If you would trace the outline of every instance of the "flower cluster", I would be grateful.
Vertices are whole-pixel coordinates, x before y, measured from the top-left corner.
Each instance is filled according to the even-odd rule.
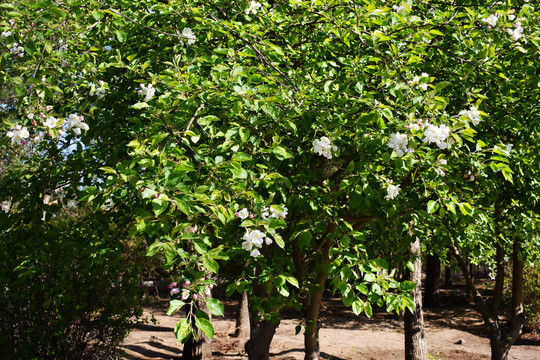
[[[412,149],[408,148],[408,139],[406,134],[401,134],[398,132],[391,135],[390,140],[388,144],[388,147],[393,149],[399,157],[401,157],[406,153],[411,153]]]
[[[411,82],[412,85],[419,83],[420,80],[423,79],[428,78],[428,81],[430,76],[426,73],[424,72],[419,76],[414,76],[413,80]],[[428,87],[428,83],[425,82],[418,85],[422,90],[426,91]]]
[[[497,25],[498,19],[497,14],[493,14],[486,18],[483,18],[482,21],[483,22],[488,24],[488,28],[490,28]]]
[[[250,231],[248,229],[243,237],[242,248],[247,251],[250,251],[250,256],[257,257],[261,255],[259,250],[262,246],[264,241],[269,246],[273,241],[262,232],[258,230],[254,230]]]
[[[186,27],[187,28],[183,28],[181,35],[181,36],[187,40],[187,44],[190,45],[195,43],[196,41],[196,37],[191,29]]]
[[[143,85],[145,84],[140,84],[141,90],[138,91],[139,94],[145,96],[144,101],[147,102],[154,96],[156,89],[151,85],[153,84],[148,84],[148,86]]]
[[[249,7],[247,7],[245,11],[246,15],[249,15],[250,12],[255,15],[262,6],[262,4],[258,2],[252,0],[249,5]]]
[[[446,149],[447,147],[446,140],[450,134],[450,128],[444,124],[439,126],[434,126],[436,125],[429,124],[424,132],[424,137],[423,141],[427,143],[434,143],[441,149]]]
[[[24,56],[24,47],[20,46],[17,42],[15,42],[10,49],[10,52],[14,54],[15,56],[19,56],[20,57]]]
[[[263,219],[267,219],[268,217],[272,217],[278,219],[285,219],[288,214],[288,210],[286,206],[282,206],[283,210],[284,211],[280,211],[272,207],[265,207],[264,206],[262,215]]]
[[[67,120],[67,124],[68,128],[73,130],[73,132],[77,135],[81,135],[81,130],[85,130],[85,131],[89,130],[89,126],[84,122],[82,121],[84,120],[83,116],[79,116],[75,114],[70,114]]]
[[[7,137],[11,138],[12,143],[20,144],[24,142],[29,136],[30,135],[26,127],[21,127],[21,125],[17,125],[12,129],[7,132]]]
[[[515,29],[508,29],[507,31],[508,33],[512,38],[515,41],[519,40],[523,35],[523,29],[521,26],[521,21],[520,23],[519,21],[514,24]]]
[[[406,15],[407,13],[407,7],[403,5],[393,5],[392,9],[397,13],[398,13],[402,15]]]
[[[62,128],[64,124],[64,120],[59,118],[58,120],[57,118],[50,116],[52,117],[47,117],[47,118],[43,124],[43,126],[50,129],[61,128]]]
[[[438,175],[443,177],[446,175],[445,170],[441,165],[447,165],[447,161],[446,159],[442,159],[438,161],[437,161],[435,165],[434,170]]]
[[[389,184],[387,188],[387,194],[385,197],[386,200],[391,200],[395,199],[398,195],[401,189],[400,190],[400,185],[397,185]]]
[[[101,80],[98,82],[99,86],[100,87],[96,87],[95,84],[92,84],[91,90],[90,92],[90,96],[94,96],[95,95],[99,97],[100,99],[104,97],[106,92],[106,83],[103,81]]]
[[[330,139],[324,136],[319,139],[315,139],[312,143],[313,147],[313,151],[319,155],[326,157],[327,159],[331,159],[332,157],[331,151],[337,151],[337,147],[336,146],[332,146]]]
[[[470,106],[472,107],[468,110],[462,110],[458,115],[463,116],[469,119],[475,126],[478,125],[481,120],[480,115],[480,111],[477,110],[475,106]]]

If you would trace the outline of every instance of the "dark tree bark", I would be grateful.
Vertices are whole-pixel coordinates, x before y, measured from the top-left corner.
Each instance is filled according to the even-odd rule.
[[[426,261],[426,272],[425,287],[424,306],[427,308],[436,308],[440,306],[439,288],[440,286],[441,264],[440,257],[436,255],[428,255]]]
[[[269,353],[270,345],[276,330],[279,324],[271,321],[259,320],[258,322],[252,323],[250,339],[246,342],[245,347],[246,352],[248,355],[249,360],[269,360]]]
[[[415,241],[411,243],[411,254],[415,257],[414,266],[414,271],[410,273],[409,279],[415,283],[416,287],[412,292],[414,303],[414,312],[411,312],[409,309],[405,310],[404,318],[405,336],[405,360],[428,360],[428,355],[427,346],[425,338],[424,323],[422,307],[421,278],[422,273],[420,241],[417,237]]]
[[[182,353],[182,360],[208,360],[212,359],[211,339],[206,336],[202,331],[198,330],[197,335],[197,340],[195,340],[193,336],[185,343]],[[207,306],[205,301],[197,301],[197,305],[199,309],[207,313],[211,322],[212,316],[208,310]],[[207,299],[212,297],[210,290],[204,294]]]
[[[473,294],[475,304],[483,319],[488,329],[488,334],[490,341],[492,360],[507,360],[509,351],[511,347],[520,336],[525,321],[525,317],[523,305],[523,262],[520,257],[518,240],[514,239],[512,251],[512,311],[509,323],[505,325],[499,317],[499,311],[500,301],[497,299],[502,299],[502,294],[503,288],[497,284],[497,279],[503,277],[500,272],[504,271],[504,266],[497,266],[496,284],[495,290],[499,292],[494,294],[494,302],[489,306],[485,301],[473,282],[466,265],[457,248],[453,247],[455,257],[464,275],[468,287]],[[497,260],[502,256],[504,260],[504,251],[501,245],[500,250],[497,247]]]
[[[241,300],[239,304],[238,309],[236,320],[236,328],[235,335],[241,342],[241,346],[243,347],[250,336],[250,326],[249,303],[248,296],[247,292],[243,292]]]
[[[306,330],[304,336],[305,356],[304,360],[320,360],[320,354],[319,333],[320,325],[318,317],[323,294],[325,289],[325,285],[328,273],[328,266],[330,262],[329,252],[333,241],[326,236],[322,254],[322,262],[319,269],[315,283],[316,289],[309,297],[307,305],[305,317],[306,321]]]

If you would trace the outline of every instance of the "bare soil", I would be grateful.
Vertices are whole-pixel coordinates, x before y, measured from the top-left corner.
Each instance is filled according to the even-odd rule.
[[[392,314],[377,311],[371,319],[364,316],[357,317],[336,298],[330,298],[325,300],[321,313],[322,327],[320,331],[320,343],[323,358],[329,360],[391,360],[404,359],[404,343],[403,320]],[[462,296],[452,296],[451,290],[446,290],[446,301],[440,309],[425,310],[426,330],[426,338],[429,352],[433,359],[482,360],[490,360],[490,347],[480,316]],[[131,333],[121,346],[124,355],[121,359],[181,359],[182,345],[175,341],[173,330],[180,315],[172,317],[165,316],[169,302],[164,300],[145,307],[145,316],[156,318],[157,324],[142,325]],[[225,306],[226,317],[222,318],[214,318],[215,334],[212,346],[214,359],[219,360],[247,359],[241,342],[233,337],[235,326],[236,301],[226,301]],[[298,322],[290,313],[281,323],[274,337],[271,348],[271,358],[279,360],[292,360],[303,359],[303,338],[302,333],[295,335],[295,328]],[[528,334],[521,339],[511,348],[509,360],[540,360],[540,336]]]

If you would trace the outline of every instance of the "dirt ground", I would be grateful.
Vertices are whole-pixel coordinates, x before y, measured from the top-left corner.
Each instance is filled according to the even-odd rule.
[[[394,315],[381,312],[375,313],[373,318],[369,319],[364,316],[357,317],[348,309],[344,307],[339,299],[326,299],[321,314],[323,326],[320,331],[320,341],[322,357],[327,360],[391,360],[404,359],[404,345],[403,322]],[[454,359],[459,360],[490,360],[489,340],[483,332],[483,325],[480,317],[466,301],[457,302],[449,299],[450,303],[439,309],[425,311],[427,345],[432,360]],[[169,301],[159,301],[145,308],[145,316],[154,317],[159,322],[155,324],[142,325],[131,333],[121,346],[124,355],[121,359],[180,359],[182,346],[176,342],[173,331],[175,325],[179,318],[166,316]],[[213,358],[217,360],[225,360],[248,359],[238,340],[230,335],[234,334],[236,302],[230,301],[225,304],[226,317],[222,318],[214,317],[215,335],[212,346]],[[271,359],[290,360],[303,359],[303,334],[295,335],[296,319],[286,317],[281,323],[274,337],[271,348]],[[511,348],[509,360],[540,360],[540,337],[526,336]]]

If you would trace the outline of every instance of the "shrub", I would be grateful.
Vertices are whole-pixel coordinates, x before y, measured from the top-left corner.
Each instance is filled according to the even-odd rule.
[[[116,345],[125,337],[141,315],[136,266],[125,254],[118,237],[126,227],[110,213],[89,213],[83,216],[57,216],[46,222],[25,222],[23,214],[14,209],[11,214],[0,214],[0,229],[8,229],[0,231],[0,289],[0,319],[0,359],[108,359],[114,354]]]

